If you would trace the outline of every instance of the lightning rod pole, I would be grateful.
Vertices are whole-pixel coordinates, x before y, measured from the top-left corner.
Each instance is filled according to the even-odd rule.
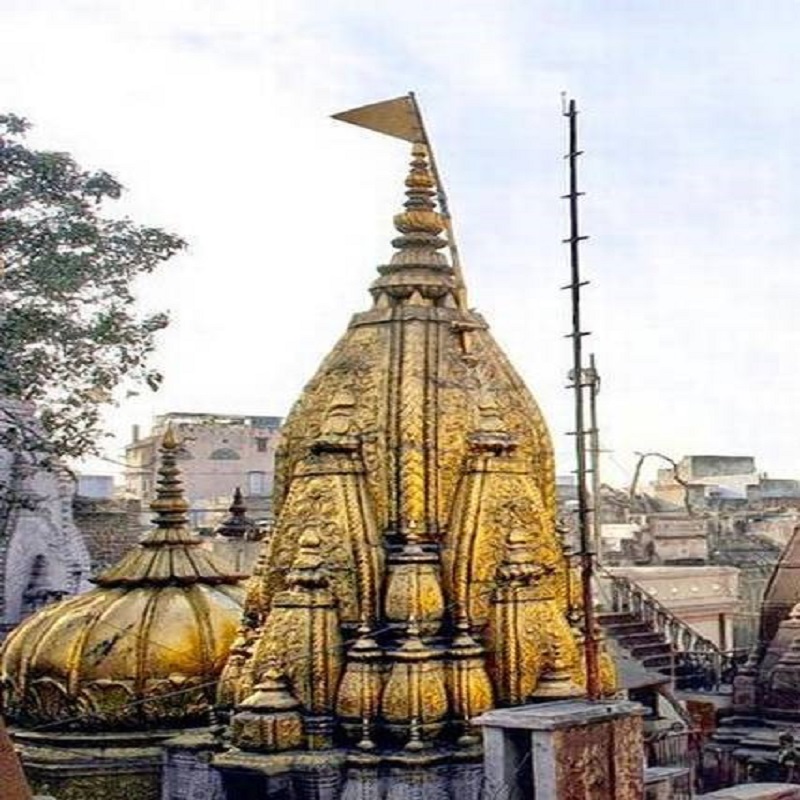
[[[582,154],[577,145],[577,112],[575,100],[571,99],[562,113],[568,118],[569,139],[569,150],[566,156],[569,167],[569,193],[563,197],[569,201],[569,238],[563,241],[569,245],[570,261],[570,283],[563,288],[570,290],[572,318],[572,330],[568,337],[572,339],[572,353],[573,361],[570,387],[574,391],[575,443],[578,501],[578,526],[580,546],[579,559],[580,564],[585,644],[586,690],[589,701],[600,698],[599,664],[596,627],[593,602],[594,557],[592,549],[587,483],[587,459],[584,392],[586,385],[583,363],[582,339],[590,333],[581,330],[581,288],[588,283],[580,280],[580,243],[589,237],[580,235],[578,198],[584,193],[578,191],[578,178],[577,159]]]

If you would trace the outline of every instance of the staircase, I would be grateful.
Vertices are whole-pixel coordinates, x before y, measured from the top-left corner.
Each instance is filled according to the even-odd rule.
[[[598,578],[604,591],[600,592],[605,608],[598,613],[597,620],[603,631],[647,669],[660,672],[671,677],[676,688],[700,691],[718,691],[732,682],[738,662],[743,658],[744,654],[724,652],[712,641],[703,636],[674,614],[656,598],[638,584],[624,576],[615,575],[599,567]]]
[[[604,632],[616,641],[618,645],[639,661],[648,669],[670,673],[674,665],[674,650],[663,633],[657,631],[636,613],[610,611],[599,613],[597,619]]]

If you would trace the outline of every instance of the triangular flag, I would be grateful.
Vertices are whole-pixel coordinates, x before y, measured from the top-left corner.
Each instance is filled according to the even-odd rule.
[[[411,142],[425,142],[425,133],[416,103],[411,95],[406,95],[396,98],[367,105],[332,115],[333,119],[346,122]]]

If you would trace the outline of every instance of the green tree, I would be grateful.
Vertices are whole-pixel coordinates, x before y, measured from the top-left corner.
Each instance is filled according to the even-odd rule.
[[[148,273],[185,246],[183,240],[157,228],[142,226],[128,219],[104,215],[106,205],[120,197],[124,187],[108,173],[85,171],[67,153],[31,150],[24,139],[30,124],[19,116],[0,115],[0,373],[0,393],[35,402],[45,435],[57,455],[80,456],[93,451],[101,434],[101,408],[112,401],[114,390],[123,385],[145,384],[155,391],[162,376],[148,365],[156,332],[168,325],[167,314],[142,315],[135,308],[132,284],[137,275]]]

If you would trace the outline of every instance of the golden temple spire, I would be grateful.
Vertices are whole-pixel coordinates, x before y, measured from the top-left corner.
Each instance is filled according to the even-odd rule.
[[[170,425],[162,438],[156,497],[149,506],[155,514],[153,521],[154,527],[141,541],[139,546],[130,551],[114,566],[99,575],[94,582],[101,586],[205,583],[210,584],[236,584],[245,576],[234,574],[226,564],[203,549],[201,540],[188,529],[187,513],[189,504],[185,497],[177,461],[177,455],[182,446]]]
[[[181,445],[176,436],[172,425],[168,425],[161,444],[156,497],[150,504],[151,510],[155,513],[154,522],[157,527],[162,530],[185,530],[188,522],[186,514],[190,506],[183,493],[183,487],[177,462],[177,454],[180,449]]]
[[[378,268],[381,275],[373,284],[370,290],[378,305],[386,305],[385,295],[392,299],[390,304],[457,307],[458,283],[455,272],[441,251],[448,243],[441,237],[445,224],[441,215],[436,209],[435,196],[435,182],[429,168],[428,149],[425,144],[415,143],[412,148],[412,158],[408,175],[405,181],[406,197],[403,211],[395,215],[393,222],[400,235],[391,242],[396,251],[389,264]]]
[[[455,236],[446,193],[438,168],[431,142],[417,98],[412,91],[406,95],[352,109],[332,115],[334,119],[346,122],[413,143],[415,147],[422,147],[425,151],[426,159],[430,164],[431,187],[435,189],[441,211],[440,219],[447,238],[447,243],[451,256],[455,286],[454,297],[456,306],[465,312],[468,308],[466,288],[462,273],[459,252]]]

